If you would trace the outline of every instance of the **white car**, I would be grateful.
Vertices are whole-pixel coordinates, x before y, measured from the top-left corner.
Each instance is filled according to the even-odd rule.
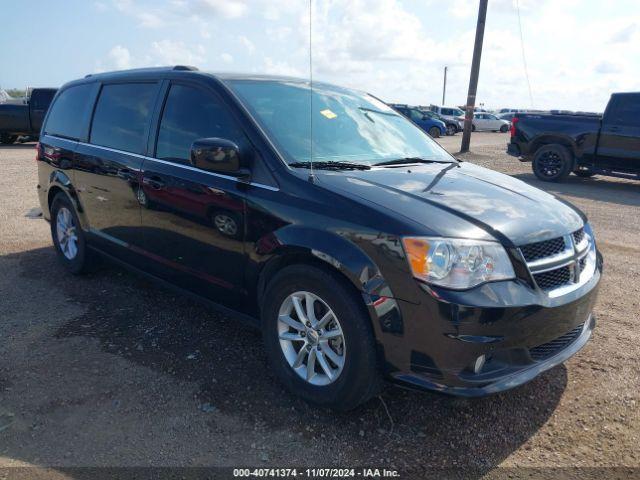
[[[473,131],[480,130],[507,132],[510,127],[510,122],[505,120],[500,119],[495,115],[490,113],[482,112],[475,112],[473,120]]]

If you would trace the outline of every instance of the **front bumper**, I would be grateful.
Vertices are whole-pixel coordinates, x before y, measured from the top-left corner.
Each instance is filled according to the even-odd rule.
[[[537,361],[519,368],[515,366],[510,369],[506,368],[498,375],[487,375],[484,379],[480,374],[473,379],[469,379],[468,384],[453,386],[440,383],[436,379],[414,374],[400,374],[393,376],[394,380],[419,388],[462,397],[480,397],[500,392],[514,388],[530,381],[542,373],[566,361],[583,347],[590,338],[595,327],[595,317],[592,313],[585,322],[578,327],[580,331],[578,336],[556,352],[543,360]]]
[[[425,287],[420,304],[398,301],[403,332],[383,341],[388,376],[395,382],[411,387],[467,397],[484,396],[513,388],[531,380],[541,373],[565,361],[583,347],[589,339],[595,326],[595,318],[592,313],[597,295],[602,265],[601,256],[593,277],[578,289],[558,298],[550,298],[543,292],[534,290],[515,281],[489,283],[466,292],[436,291]],[[482,366],[477,369],[479,356],[483,358]]]

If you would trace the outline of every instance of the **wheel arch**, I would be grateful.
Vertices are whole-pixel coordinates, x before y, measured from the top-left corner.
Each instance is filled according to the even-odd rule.
[[[271,279],[283,268],[290,265],[299,264],[312,265],[336,274],[346,282],[355,294],[362,298],[362,304],[372,322],[376,337],[385,328],[376,312],[376,303],[383,299],[392,303],[396,302],[390,287],[372,258],[358,246],[347,238],[332,232],[295,226],[291,226],[274,233],[276,240],[268,243],[278,245],[271,252],[263,252],[267,257],[260,267],[254,282],[257,304],[261,308],[265,291]]]
[[[351,240],[342,235],[330,231],[291,225],[272,234],[276,237],[268,241],[258,241],[257,253],[266,259],[261,266],[257,283],[259,295],[261,284],[267,285],[265,278],[269,278],[273,269],[280,265],[287,265],[297,261],[314,263],[336,271],[360,292],[373,295],[380,295],[383,287],[388,287],[378,267],[372,258]],[[265,245],[273,246],[264,248]]]
[[[62,193],[70,200],[80,220],[81,226],[84,230],[88,230],[88,221],[78,197],[77,192],[68,176],[63,172],[56,170],[51,173],[49,180],[49,185],[47,193],[47,205],[48,211],[47,213],[50,218],[51,207],[53,200],[57,194]]]
[[[567,136],[559,135],[541,135],[536,137],[531,141],[530,154],[532,156],[542,147],[546,145],[554,144],[558,144],[567,147],[572,154],[574,158],[574,163],[577,156],[577,146],[574,140]]]

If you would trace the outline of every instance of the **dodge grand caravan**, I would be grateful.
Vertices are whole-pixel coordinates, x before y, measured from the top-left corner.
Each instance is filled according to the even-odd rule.
[[[385,378],[404,385],[462,396],[480,396],[516,387],[568,358],[585,345],[595,327],[593,308],[603,265],[593,231],[583,213],[569,204],[513,178],[453,158],[421,130],[371,94],[289,78],[207,74],[186,66],[97,74],[66,84],[57,94],[45,120],[37,150],[39,198],[60,260],[72,274],[87,270],[98,253],[202,298],[260,326],[274,374],[293,392],[310,401],[339,409],[349,409],[377,394]]]

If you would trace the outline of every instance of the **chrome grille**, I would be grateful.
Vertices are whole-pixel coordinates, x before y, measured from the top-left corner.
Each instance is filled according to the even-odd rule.
[[[533,275],[534,278],[539,288],[543,290],[548,290],[565,285],[571,282],[572,278],[572,266],[565,266],[557,269]]]
[[[584,327],[584,322],[569,332],[549,342],[530,349],[529,350],[531,358],[535,361],[540,361],[550,357],[562,350],[574,342],[580,335]]]
[[[554,255],[562,252],[565,248],[565,244],[563,236],[553,239],[530,244],[520,247],[523,255],[526,261],[529,262]]]
[[[590,242],[583,227],[569,234],[552,239],[520,246],[520,251],[538,288],[547,292],[576,283],[580,280],[580,276],[587,264],[586,257]]]
[[[584,269],[586,265],[586,257],[583,257],[579,262],[579,270],[581,273]]]

